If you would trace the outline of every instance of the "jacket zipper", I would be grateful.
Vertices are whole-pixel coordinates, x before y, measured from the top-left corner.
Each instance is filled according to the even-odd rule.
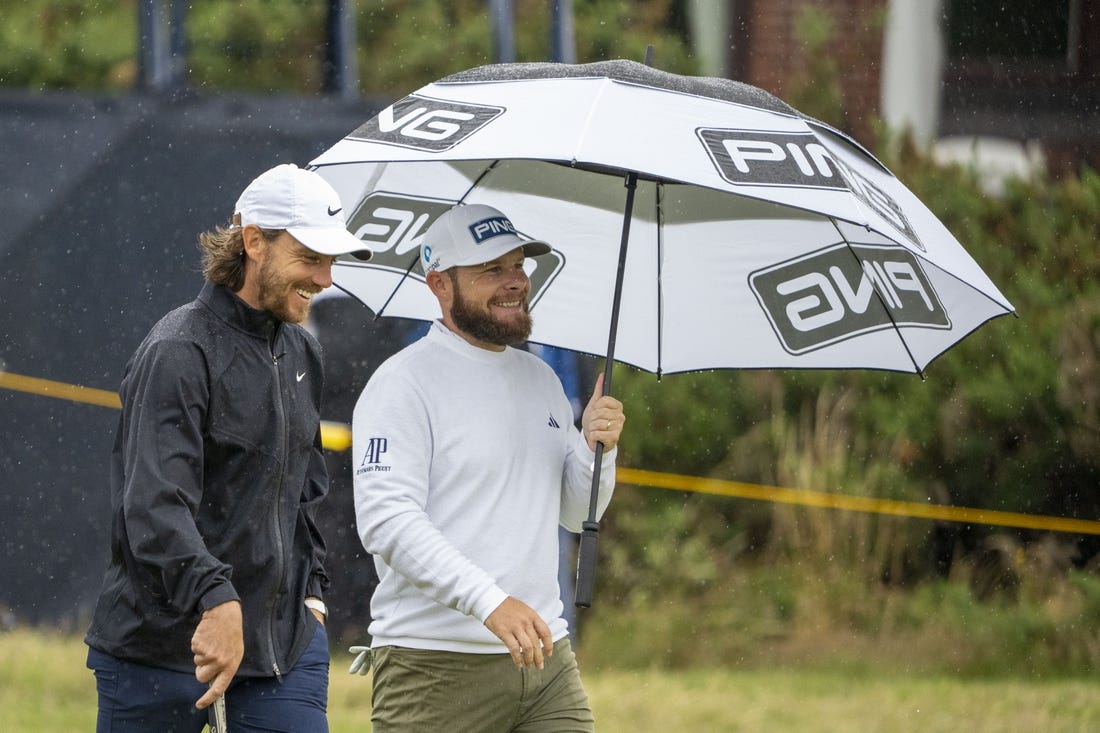
[[[267,624],[269,652],[271,656],[273,672],[281,684],[281,671],[277,660],[274,627],[274,617],[279,594],[282,587],[285,568],[281,518],[283,501],[282,496],[285,483],[287,452],[287,432],[283,394],[283,387],[279,367],[279,359],[284,354],[275,354],[275,347],[280,327],[277,323],[271,342],[272,365],[277,389],[276,409],[277,421],[281,447],[279,472],[276,486],[273,522],[277,576],[279,580],[274,590],[268,610]]]

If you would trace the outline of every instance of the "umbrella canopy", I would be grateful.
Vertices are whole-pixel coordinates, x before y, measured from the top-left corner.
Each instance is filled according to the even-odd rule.
[[[727,368],[866,368],[916,372],[984,322],[1014,309],[942,223],[872,155],[843,134],[794,110],[764,90],[728,80],[675,75],[623,60],[579,65],[539,63],[491,65],[452,75],[392,104],[312,162],[350,208],[349,227],[377,253],[369,263],[341,262],[334,271],[335,283],[380,314],[433,320],[439,313],[416,262],[420,237],[436,216],[455,204],[488,203],[504,211],[523,234],[551,242],[553,255],[531,260],[533,342],[606,356],[612,314],[619,308],[614,359],[657,373]],[[614,286],[624,222],[625,176],[637,176],[619,303]]]
[[[604,386],[610,388],[612,358],[658,374],[724,368],[862,368],[917,372],[984,322],[1015,310],[941,222],[873,156],[844,134],[803,115],[765,91],[729,80],[680,76],[621,60],[580,65],[538,63],[489,65],[446,77],[392,104],[312,162],[351,210],[348,227],[376,252],[368,263],[343,262],[334,269],[334,282],[380,314],[431,320],[439,316],[438,305],[423,281],[417,250],[425,230],[440,214],[457,204],[485,203],[502,210],[523,234],[551,243],[553,253],[530,259],[532,341],[607,357]],[[590,606],[598,529],[596,501],[602,445],[597,447],[590,508],[579,545],[576,606]]]

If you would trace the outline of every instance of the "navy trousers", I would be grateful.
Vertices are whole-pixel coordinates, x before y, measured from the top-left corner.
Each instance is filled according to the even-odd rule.
[[[201,733],[208,720],[208,711],[195,709],[194,704],[204,693],[205,686],[197,681],[194,675],[137,664],[89,649],[87,665],[95,674],[98,696],[97,733]],[[327,710],[329,660],[328,638],[323,626],[318,623],[314,637],[297,664],[279,680],[275,677],[234,679],[226,693],[228,728],[231,733],[328,733]]]

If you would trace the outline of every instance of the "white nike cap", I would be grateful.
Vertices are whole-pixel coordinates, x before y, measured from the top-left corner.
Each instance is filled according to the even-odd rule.
[[[265,229],[284,229],[311,250],[320,254],[333,256],[351,254],[362,261],[370,259],[371,253],[366,244],[348,231],[341,201],[336,191],[318,173],[300,168],[293,164],[281,164],[263,173],[252,181],[242,193],[235,206],[235,215],[240,215],[240,226],[255,225]]]
[[[502,212],[488,205],[474,204],[456,206],[446,212],[433,222],[424,235],[421,246],[421,264],[425,273],[443,271],[455,266],[466,266],[480,264],[493,260],[521,246],[525,256],[537,256],[549,253],[552,249],[546,241],[521,239],[512,223]]]

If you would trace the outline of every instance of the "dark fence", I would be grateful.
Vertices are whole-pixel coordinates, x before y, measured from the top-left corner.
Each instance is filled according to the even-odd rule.
[[[303,165],[389,102],[242,95],[118,96],[0,91],[0,167],[4,189],[0,201],[0,251],[4,265],[0,289],[0,371],[116,391],[127,359],[152,324],[170,309],[192,299],[201,287],[197,233],[228,221],[237,196],[252,177],[278,162]],[[5,622],[83,629],[97,594],[108,551],[108,459],[118,410],[0,388],[0,609]],[[373,367],[403,341],[403,321],[374,320],[366,308],[343,298],[316,305],[316,332],[329,353],[325,419],[349,421],[354,399]],[[338,454],[331,456],[332,498],[323,517],[334,557],[334,587],[330,601],[345,625],[364,619],[373,571],[355,536],[349,473]]]

